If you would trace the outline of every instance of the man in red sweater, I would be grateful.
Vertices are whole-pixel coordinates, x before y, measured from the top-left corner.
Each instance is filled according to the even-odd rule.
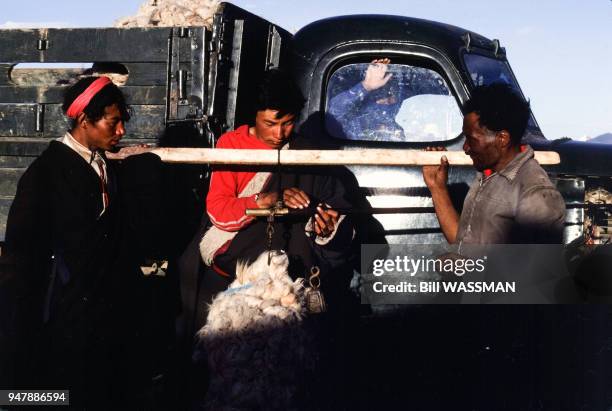
[[[267,249],[266,221],[245,215],[247,208],[269,208],[278,201],[279,192],[286,207],[308,211],[304,215],[287,217],[275,222],[272,249],[283,249],[290,257],[290,272],[292,276],[307,277],[313,265],[320,268],[323,284],[338,281],[339,267],[346,265],[353,233],[352,223],[332,208],[350,206],[344,198],[344,190],[339,181],[332,176],[329,168],[308,168],[277,171],[269,169],[219,166],[213,169],[207,201],[207,213],[211,223],[200,244],[201,255],[206,266],[199,301],[210,302],[216,293],[225,289],[234,278],[237,260],[252,261]],[[308,142],[293,133],[295,119],[303,107],[304,99],[299,89],[288,76],[278,70],[269,70],[261,86],[254,111],[255,116],[253,125],[244,125],[223,135],[218,141],[217,148],[274,150],[308,148]],[[198,314],[197,323],[202,323],[204,318]],[[335,279],[325,273],[333,270]]]

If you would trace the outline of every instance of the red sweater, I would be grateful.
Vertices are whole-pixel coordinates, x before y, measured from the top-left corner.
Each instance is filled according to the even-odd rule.
[[[254,196],[238,198],[238,196],[257,172],[233,171],[214,169],[210,181],[210,187],[206,201],[207,212],[212,223],[217,227],[226,231],[238,231],[250,223],[254,218],[245,215],[245,209],[250,208],[258,208]],[[236,149],[272,149],[259,140],[254,136],[249,134],[249,128],[246,124],[234,130],[226,133],[218,140],[217,148]]]

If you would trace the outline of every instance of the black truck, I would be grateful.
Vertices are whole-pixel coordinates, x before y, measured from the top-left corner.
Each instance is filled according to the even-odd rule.
[[[445,146],[450,150],[462,150],[461,108],[474,86],[502,81],[521,91],[498,40],[490,40],[471,31],[441,23],[396,16],[345,16],[316,21],[293,34],[231,4],[222,3],[211,27],[1,30],[0,40],[0,242],[4,239],[6,218],[20,175],[51,139],[62,136],[67,124],[59,108],[65,83],[83,70],[54,68],[21,68],[20,63],[94,63],[93,72],[112,71],[124,76],[124,90],[134,115],[122,144],[144,143],[179,146],[214,147],[216,139],[224,132],[247,122],[254,88],[264,71],[275,66],[291,71],[308,100],[298,124],[300,132],[341,149],[372,148],[422,148],[429,145]],[[554,150],[561,155],[561,165],[547,168],[567,202],[565,242],[606,243],[610,237],[611,174],[608,167],[612,152],[608,145],[562,140],[546,140],[532,114],[524,140],[538,150]],[[349,167],[366,199],[374,208],[396,208],[396,212],[375,215],[389,243],[434,243],[442,240],[428,192],[417,168]],[[350,135],[341,133],[329,120],[329,101],[361,80],[365,67],[372,59],[390,57],[395,89],[404,101],[396,106],[395,121],[402,129],[400,137],[385,135],[364,123]],[[449,181],[458,206],[474,174],[470,167],[452,169]],[[182,139],[162,138],[169,134],[182,134]],[[167,133],[180,127],[182,133]]]
[[[500,42],[452,25],[399,16],[360,15],[331,18],[311,23],[294,34],[228,3],[221,3],[211,27],[0,30],[0,241],[4,240],[6,218],[20,176],[51,139],[62,136],[68,125],[60,109],[64,85],[83,70],[51,67],[21,68],[20,63],[93,63],[90,72],[112,72],[123,77],[125,93],[133,113],[123,145],[142,143],[165,146],[213,147],[222,133],[247,122],[255,87],[266,70],[277,67],[290,71],[308,100],[298,122],[299,132],[328,146],[346,150],[375,148],[418,149],[433,145],[461,151],[462,107],[475,86],[502,81],[521,91]],[[612,376],[606,363],[612,358],[610,347],[611,311],[607,306],[526,306],[458,307],[415,307],[391,319],[364,315],[353,346],[348,351],[363,371],[346,381],[356,409],[379,408],[394,404],[414,405],[415,409],[437,409],[454,404],[456,409],[509,409],[541,410],[556,409],[608,409],[612,404]],[[557,151],[562,163],[546,168],[567,202],[565,243],[604,244],[610,241],[612,214],[612,145],[545,139],[533,114],[523,140],[538,150]],[[373,237],[360,238],[364,242],[384,241],[390,244],[429,244],[444,241],[433,210],[431,199],[418,167],[348,166],[356,195],[375,209]],[[339,132],[328,115],[332,98],[359,82],[368,63],[377,58],[391,58],[389,69],[403,98],[393,120],[403,128],[400,134],[384,135],[365,125],[350,136]],[[449,181],[456,205],[460,206],[475,172],[470,167],[451,168]],[[207,167],[193,167],[186,170],[195,193],[203,193],[208,173]],[[194,203],[205,203],[201,196]]]

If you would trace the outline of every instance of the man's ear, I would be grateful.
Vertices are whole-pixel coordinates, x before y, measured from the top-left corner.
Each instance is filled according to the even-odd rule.
[[[88,124],[87,115],[83,112],[77,116],[76,121],[77,127],[83,128],[87,128]]]
[[[511,144],[511,140],[509,132],[506,130],[502,130],[495,133],[497,138],[500,143],[500,146],[505,148],[510,146]]]

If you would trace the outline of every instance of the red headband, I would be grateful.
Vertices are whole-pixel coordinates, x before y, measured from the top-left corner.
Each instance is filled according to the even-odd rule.
[[[103,88],[112,81],[106,76],[102,76],[97,79],[88,86],[72,103],[69,107],[66,113],[67,117],[75,119],[85,109],[90,102],[93,97]]]

